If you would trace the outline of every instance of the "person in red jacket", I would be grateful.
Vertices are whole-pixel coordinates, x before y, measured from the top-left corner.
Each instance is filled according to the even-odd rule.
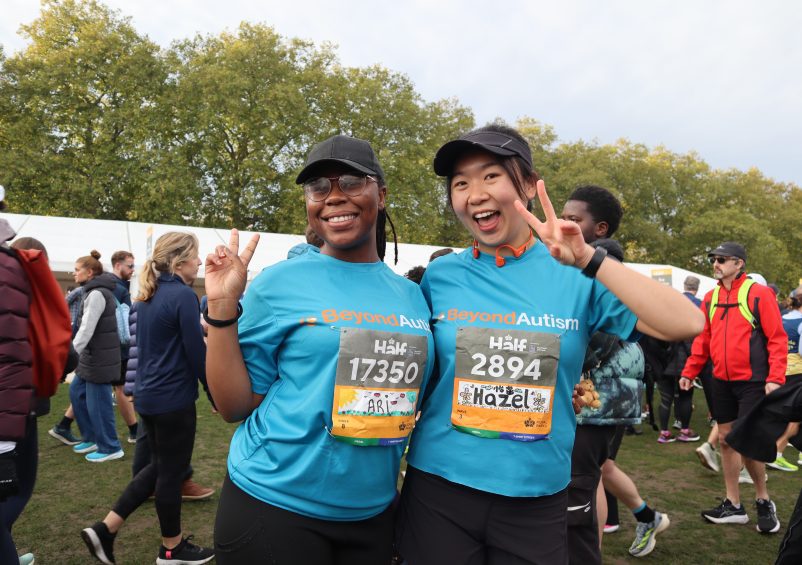
[[[757,530],[762,533],[776,533],[780,527],[775,505],[768,496],[764,463],[740,455],[725,440],[735,421],[742,417],[767,394],[784,384],[787,359],[787,338],[773,291],[768,287],[754,282],[745,276],[746,249],[736,242],[724,242],[708,254],[718,286],[706,294],[701,306],[706,316],[705,328],[693,342],[691,353],[683,369],[679,385],[684,390],[689,390],[709,358],[713,361],[713,415],[719,426],[722,465],[727,497],[718,507],[701,512],[703,517],[713,523],[747,523],[749,518],[740,500],[738,477],[742,462],[754,482],[758,517]]]

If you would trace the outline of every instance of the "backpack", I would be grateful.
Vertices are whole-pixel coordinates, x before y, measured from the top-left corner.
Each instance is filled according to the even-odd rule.
[[[758,298],[754,302],[754,309],[750,309],[748,302],[748,297],[749,291],[756,282],[748,277],[738,290],[737,301],[737,305],[740,313],[750,324],[753,330],[757,328],[759,324],[759,312],[757,308]],[[729,304],[719,304],[719,296],[720,286],[716,286],[711,297],[711,302],[706,304],[708,311],[708,316],[711,323],[712,323],[716,308],[720,306],[725,307],[736,306]]]
[[[121,303],[115,296],[114,298],[116,305],[115,315],[116,317],[118,335],[122,346],[129,346],[131,340],[129,324],[130,308],[126,303]]]
[[[45,255],[39,250],[12,250],[3,248],[3,251],[8,252],[17,258],[25,273],[30,284],[31,296],[29,315],[29,339],[33,353],[32,366],[33,382],[36,396],[46,398],[54,395],[65,367],[72,337],[70,315],[61,289],[52,273]]]

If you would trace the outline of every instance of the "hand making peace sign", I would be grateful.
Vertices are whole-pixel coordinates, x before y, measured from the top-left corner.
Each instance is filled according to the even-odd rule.
[[[239,234],[237,229],[232,229],[228,246],[218,245],[213,253],[207,255],[205,262],[205,286],[208,299],[210,304],[214,301],[222,302],[231,301],[235,309],[238,301],[244,292],[247,280],[247,267],[254,254],[260,237],[258,233],[252,236],[242,253],[238,255],[239,247]]]
[[[545,215],[545,221],[541,221],[526,209],[525,205],[519,201],[514,202],[516,209],[537,234],[540,239],[546,246],[553,257],[563,264],[583,268],[590,260],[594,251],[584,240],[580,227],[575,222],[563,220],[557,217],[551,202],[547,194],[544,181],[540,180],[537,183],[537,193],[540,203]]]

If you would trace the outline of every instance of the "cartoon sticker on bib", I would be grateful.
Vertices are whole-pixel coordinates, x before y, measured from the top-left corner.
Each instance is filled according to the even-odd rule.
[[[359,446],[394,445],[404,442],[414,427],[417,402],[423,376],[425,372],[428,352],[427,336],[343,327],[340,334],[340,346],[334,393],[332,416],[332,435],[337,439]]]
[[[485,438],[533,441],[547,438],[551,430],[553,399],[560,349],[560,335],[520,330],[468,327],[457,327],[455,379],[451,421],[458,431]]]

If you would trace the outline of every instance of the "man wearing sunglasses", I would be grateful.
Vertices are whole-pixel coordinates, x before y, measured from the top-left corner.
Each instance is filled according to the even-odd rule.
[[[766,486],[765,463],[739,455],[725,440],[736,420],[743,417],[762,397],[785,383],[787,338],[773,292],[769,287],[754,282],[745,275],[747,255],[744,246],[734,242],[724,242],[707,255],[719,286],[706,294],[701,307],[706,315],[705,329],[695,340],[679,381],[680,388],[688,391],[710,357],[713,363],[712,413],[718,423],[722,464],[727,498],[717,507],[702,512],[702,516],[710,522],[746,524],[749,518],[740,500],[738,477],[742,462],[754,482],[756,494],[757,530],[762,533],[776,533],[780,527],[774,503],[769,498]]]

